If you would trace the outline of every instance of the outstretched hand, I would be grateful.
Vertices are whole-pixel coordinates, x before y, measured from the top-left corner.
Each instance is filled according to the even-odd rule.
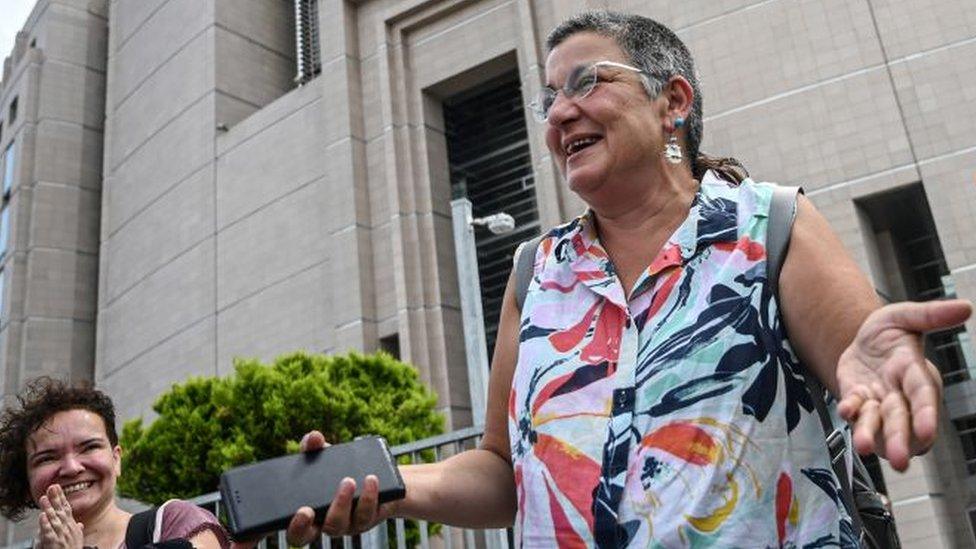
[[[911,456],[927,451],[935,439],[941,402],[942,380],[938,369],[924,358],[922,333],[956,326],[968,319],[972,312],[972,305],[963,299],[920,303],[906,302],[888,305],[873,312],[861,326],[854,340],[841,355],[836,370],[840,401],[838,407],[839,414],[854,425],[853,439],[856,450],[863,454],[874,452],[886,458],[895,469],[901,471],[907,469]]]
[[[74,520],[71,507],[60,485],[54,484],[47,488],[46,494],[39,499],[41,512],[39,516],[39,528],[37,549],[82,549],[84,540],[82,524]]]
[[[364,478],[364,485],[357,503],[353,505],[353,499],[356,488],[356,481],[351,478],[342,479],[322,524],[316,524],[314,512],[311,507],[301,507],[293,517],[287,529],[287,540],[291,546],[301,546],[309,544],[323,533],[331,537],[357,534],[367,530],[393,515],[395,503],[379,505],[379,483],[376,476],[369,475]],[[329,445],[320,431],[311,431],[304,436],[300,445],[301,451],[306,452],[321,449]]]

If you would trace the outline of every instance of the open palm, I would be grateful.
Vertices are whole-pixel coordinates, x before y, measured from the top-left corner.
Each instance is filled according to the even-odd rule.
[[[964,322],[972,312],[972,305],[963,299],[922,303],[903,302],[889,305],[873,312],[861,326],[854,340],[840,357],[836,371],[840,400],[838,412],[854,425],[854,446],[860,454],[875,452],[887,459],[896,470],[906,470],[911,456],[926,451],[934,441],[937,432],[942,390],[941,376],[936,367],[923,356],[922,333],[948,328]]]

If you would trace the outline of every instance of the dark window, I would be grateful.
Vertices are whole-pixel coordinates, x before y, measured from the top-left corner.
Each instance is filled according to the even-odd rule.
[[[894,272],[896,280],[888,280],[898,286],[894,296],[882,296],[892,300],[925,301],[945,297],[949,272],[922,183],[916,183],[857,200],[856,204],[869,220],[874,233],[877,250],[882,262]],[[939,367],[946,385],[969,379],[966,360],[960,337],[966,330],[961,327],[926,335],[926,356]]]
[[[11,102],[9,108],[8,120],[8,124],[12,125],[15,121],[18,113],[18,99],[20,98],[15,97]]]
[[[976,417],[964,418],[953,422],[957,431],[961,443],[967,471],[969,475],[976,475]]]
[[[518,244],[540,233],[532,167],[521,87],[517,72],[513,71],[485,84],[447,99],[444,103],[444,114],[453,197],[467,197],[472,203],[473,217],[482,217],[501,212],[514,216],[516,229],[506,234],[496,235],[483,228],[476,229],[476,243],[488,355],[492,357],[504,290],[512,265],[513,253]]]
[[[400,358],[400,346],[398,334],[394,333],[395,334],[380,338],[380,350],[390,355],[399,360]]]

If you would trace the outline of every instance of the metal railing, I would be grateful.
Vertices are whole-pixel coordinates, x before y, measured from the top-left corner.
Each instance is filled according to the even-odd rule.
[[[431,532],[432,525],[426,521],[414,521],[396,517],[379,524],[371,530],[360,535],[340,538],[330,538],[324,535],[310,546],[317,548],[341,547],[345,549],[360,548],[385,549],[392,546],[402,549],[415,545],[408,545],[408,531],[416,532],[416,546],[426,549],[433,545],[447,549],[464,548],[507,549],[510,545],[511,534],[510,529],[492,529],[484,530],[466,529],[442,525],[433,528],[437,533]],[[406,457],[411,463],[422,463],[431,459],[438,461],[477,446],[483,433],[482,427],[471,427],[395,447],[390,450],[398,458]],[[192,498],[191,502],[208,509],[219,516],[221,503],[219,491]],[[270,535],[258,544],[257,549],[286,549],[288,545],[283,529]]]
[[[338,538],[330,538],[324,535],[309,546],[315,549],[340,547],[344,549],[366,548],[383,549],[394,546],[400,549],[416,546],[426,549],[432,546],[447,549],[461,548],[506,549],[510,547],[511,529],[493,529],[485,530],[465,529],[443,525],[434,528],[435,532],[431,532],[432,525],[425,521],[412,521],[400,518],[387,520],[361,535]],[[477,446],[483,434],[482,427],[471,427],[394,447],[390,451],[398,458],[406,457],[412,463],[420,463],[431,459],[438,461]],[[221,504],[220,492],[213,492],[196,497],[189,501],[209,510],[219,517]],[[257,549],[286,549],[289,547],[283,530],[271,534],[258,544]],[[0,549],[31,549],[33,541],[28,539],[5,546]],[[408,532],[416,532],[416,543],[408,546]]]

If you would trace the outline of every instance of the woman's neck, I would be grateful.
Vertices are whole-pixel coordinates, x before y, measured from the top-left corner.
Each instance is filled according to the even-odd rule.
[[[663,170],[658,172],[658,176],[649,178],[645,176],[631,184],[618,186],[614,195],[602,203],[590,205],[597,217],[601,240],[629,235],[646,235],[649,229],[659,229],[672,225],[675,220],[683,220],[698,188],[698,183],[687,170]]]
[[[91,517],[86,517],[87,520],[76,519],[84,525],[84,545],[88,547],[97,547],[101,549],[116,549],[124,540],[126,528],[131,514],[120,509],[113,503],[104,508]]]

